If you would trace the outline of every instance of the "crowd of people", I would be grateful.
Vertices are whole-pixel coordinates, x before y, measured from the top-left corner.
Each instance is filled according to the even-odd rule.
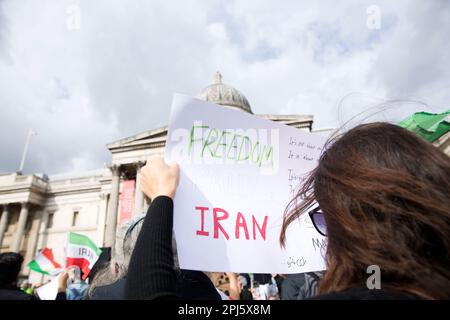
[[[326,271],[286,275],[258,274],[214,273],[179,269],[175,239],[173,235],[173,202],[179,179],[179,169],[176,163],[168,165],[161,159],[150,159],[142,170],[141,186],[143,191],[152,201],[146,215],[136,217],[119,230],[109,263],[103,266],[88,284],[80,279],[80,269],[66,269],[60,279],[57,299],[230,299],[234,300],[275,299],[450,299],[450,158],[427,142],[410,132],[397,126],[385,123],[373,123],[358,126],[328,143],[316,167],[287,208],[280,236],[280,246],[285,244],[287,227],[301,216],[309,212],[316,230],[327,237]],[[23,260],[17,253],[2,253],[0,257],[0,299],[36,299],[32,292],[18,289],[17,279]],[[382,286],[374,290],[367,286],[367,266],[380,266]]]
[[[178,269],[177,292],[180,298],[188,299],[223,300],[298,300],[313,297],[317,291],[317,286],[322,273],[306,273],[285,275],[271,274],[241,274],[229,272],[205,272],[182,270]],[[58,288],[55,300],[126,300],[125,286],[129,261],[133,247],[133,238],[139,233],[141,217],[131,223],[127,225],[122,230],[131,238],[118,238],[120,245],[115,247],[123,246],[123,250],[116,250],[111,261],[97,272],[91,281],[82,279],[82,272],[78,266],[70,266],[63,271],[58,279]],[[33,285],[26,280],[18,284],[19,273],[22,267],[23,258],[20,254],[12,252],[0,253],[0,300],[41,300],[36,290],[44,284]]]

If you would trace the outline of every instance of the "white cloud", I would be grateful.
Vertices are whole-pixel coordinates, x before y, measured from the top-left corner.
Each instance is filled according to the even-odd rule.
[[[50,173],[98,168],[111,159],[104,145],[116,139],[167,124],[172,93],[179,92],[194,95],[211,82],[213,73],[220,69],[226,83],[233,85],[247,96],[255,113],[314,114],[316,127],[335,126],[383,99],[412,97],[427,102],[431,111],[447,110],[450,99],[450,75],[447,66],[450,55],[450,4],[446,1],[344,1],[301,2],[297,1],[176,1],[78,1],[22,1],[2,0],[0,4],[0,147],[2,151],[0,171],[12,171],[17,169],[28,128],[33,127],[38,133],[31,145],[25,170]],[[78,5],[81,13],[80,30],[69,30],[66,26],[68,15],[66,10],[69,5]],[[380,30],[367,29],[367,8],[371,5],[379,6],[381,14]],[[402,104],[395,108],[405,113],[416,111],[418,105]]]

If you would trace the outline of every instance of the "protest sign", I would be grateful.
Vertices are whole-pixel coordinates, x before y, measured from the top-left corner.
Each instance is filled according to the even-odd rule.
[[[52,278],[50,282],[47,283],[36,289],[36,292],[40,300],[55,300],[57,296],[58,293],[59,279],[61,275]]]
[[[287,235],[287,247],[281,250],[279,238],[284,210],[308,172],[315,168],[326,138],[249,114],[178,94],[173,99],[165,156],[167,162],[176,161],[180,166],[180,182],[174,201],[174,229],[177,242],[178,256],[181,268],[194,270],[266,273],[293,273],[324,270],[323,254],[326,245],[325,240],[314,228],[307,213],[289,227]]]
[[[119,221],[122,222],[126,221],[132,218],[134,207],[135,180],[126,180],[122,182],[122,189],[120,195],[120,210]]]

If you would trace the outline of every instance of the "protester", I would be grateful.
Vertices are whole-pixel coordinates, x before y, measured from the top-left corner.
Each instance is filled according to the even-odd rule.
[[[106,266],[110,264],[111,258],[111,248],[109,247],[101,247],[101,253],[97,260],[92,267],[86,279],[90,284],[96,276],[98,272],[98,271],[103,270]]]
[[[17,287],[17,282],[19,273],[21,269],[24,258],[18,253],[12,252],[0,253],[0,300],[29,300],[33,299],[33,296],[26,293]]]
[[[97,300],[119,300],[124,299],[124,290],[129,263],[133,249],[141,228],[144,216],[142,215],[138,215],[126,223],[121,226],[116,235],[115,245],[112,250],[110,263],[105,265],[102,269],[98,271],[87,291],[86,299]]]
[[[280,241],[284,245],[287,226],[317,202],[321,209],[310,212],[317,230],[328,236],[328,245],[326,254],[327,270],[320,284],[318,299],[383,299],[450,298],[450,270],[449,266],[450,234],[450,159],[432,145],[406,130],[387,123],[374,123],[359,126],[349,131],[325,149],[316,168],[311,174],[290,206],[283,225]],[[179,178],[179,167],[175,164],[167,165],[160,159],[150,160],[142,170],[142,190],[152,201],[130,263],[130,272],[126,287],[126,297],[137,299],[176,298],[175,286],[176,281],[170,244],[173,224],[173,202]],[[382,289],[372,291],[367,285],[367,268],[373,265],[379,266],[382,273]],[[317,219],[317,214],[324,220]]]
[[[298,296],[299,296],[301,289],[304,285],[305,283],[305,278],[304,273],[298,273],[296,274],[288,274],[284,280],[281,287],[281,300],[299,300]]]
[[[229,279],[229,288],[230,286],[229,295],[230,299],[234,300],[238,300],[240,299],[241,289],[239,282],[239,277],[237,273],[229,272],[226,273]]]
[[[58,285],[58,291],[55,300],[69,300],[67,299],[67,295],[66,293],[69,276],[69,273],[67,269],[66,269],[59,274]]]
[[[174,266],[174,256],[172,252],[172,208],[170,208],[170,220],[168,225],[153,220],[161,218],[159,211],[165,208],[158,208],[159,201],[155,198],[154,193],[145,193],[153,199],[148,213],[144,221],[142,229],[147,230],[140,234],[130,262],[129,273],[126,286],[126,297],[130,299],[155,298],[159,296],[176,298],[195,299],[216,299],[220,300],[221,296],[225,299],[230,298],[222,292],[218,293],[213,284],[203,272],[197,271],[193,271],[181,270],[181,282]],[[237,275],[229,273],[223,279],[233,277],[233,291],[231,295],[233,299],[239,299],[239,287]],[[165,281],[169,281],[172,286],[173,291],[166,293],[160,293],[157,288],[161,288],[165,286]],[[163,181],[155,182],[161,185],[161,190],[164,190],[166,183],[171,181],[163,176]],[[156,297],[149,297],[144,293],[151,291],[158,293]],[[190,274],[190,281],[186,282],[184,274]],[[150,282],[145,281],[141,281],[142,278],[155,280]],[[139,277],[135,277],[136,272],[142,273]],[[157,215],[151,213],[156,208]],[[166,166],[161,161],[157,163]],[[164,200],[171,199],[167,196]],[[158,275],[155,277],[151,276],[154,274]],[[163,245],[163,249],[158,246]],[[159,274],[161,270],[164,274]],[[162,237],[163,241],[159,238]]]
[[[176,292],[176,296],[181,299],[198,300],[227,300],[230,298],[220,291],[215,288],[212,282],[205,273],[201,271],[185,270],[177,270],[175,269],[177,275],[175,287]]]
[[[97,300],[120,300],[125,298],[125,287],[131,256],[144,220],[144,215],[138,215],[129,221],[120,228],[116,235],[115,245],[111,253],[111,262],[98,271],[85,295],[84,299]],[[173,236],[170,243],[172,257],[174,261],[174,271],[176,275],[176,291],[179,297],[191,299],[197,299],[220,300],[220,296],[216,291],[213,285],[206,275],[200,271],[180,270],[178,266],[175,241]]]
[[[249,275],[247,274],[241,274],[239,275],[240,295],[240,300],[253,300],[252,288],[251,283],[251,279]]]
[[[230,272],[206,272],[206,274],[222,298],[222,300],[240,300],[240,295],[241,287],[240,289],[238,274]]]
[[[207,272],[205,273],[211,281],[214,286],[221,296],[223,301],[224,300],[229,300],[230,296],[230,279],[227,274],[228,273],[222,272]]]
[[[152,201],[144,221],[143,226],[130,261],[129,276],[127,280],[125,294],[127,299],[177,298],[176,291],[176,274],[172,249],[173,207],[173,201],[179,177],[179,169],[177,165],[167,166],[162,159],[148,162],[141,170],[142,190]]]
[[[409,131],[388,123],[373,123],[359,126],[349,131],[325,149],[316,168],[302,186],[286,213],[280,239],[284,245],[287,227],[308,211],[317,230],[327,236],[328,244],[326,254],[327,270],[319,286],[320,299],[450,299],[450,158],[432,145]],[[370,270],[379,268],[379,279],[369,283]],[[320,208],[311,210],[316,202]],[[382,289],[370,290],[377,287]]]
[[[87,290],[88,290],[89,286],[86,282],[81,279],[81,269],[77,266],[73,265],[68,268],[67,271],[68,276],[66,294],[67,300],[81,300]]]
[[[318,293],[318,286],[323,274],[322,272],[307,272],[309,273],[288,274],[284,280],[281,287],[281,300],[301,300],[310,298],[315,297]]]
[[[286,277],[285,275],[281,274],[272,274],[273,278],[275,281],[277,289],[278,294],[280,299],[281,299],[282,284]]]
[[[276,284],[273,279],[271,274],[254,274],[253,277],[255,291],[256,297],[259,300],[270,300],[270,298],[275,296],[277,293]]]

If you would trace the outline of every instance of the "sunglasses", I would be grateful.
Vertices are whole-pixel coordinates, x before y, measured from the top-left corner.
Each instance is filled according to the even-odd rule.
[[[312,222],[315,228],[321,235],[326,236],[327,236],[326,224],[324,218],[323,213],[320,208],[321,207],[317,207],[310,211],[309,210],[309,215]]]

